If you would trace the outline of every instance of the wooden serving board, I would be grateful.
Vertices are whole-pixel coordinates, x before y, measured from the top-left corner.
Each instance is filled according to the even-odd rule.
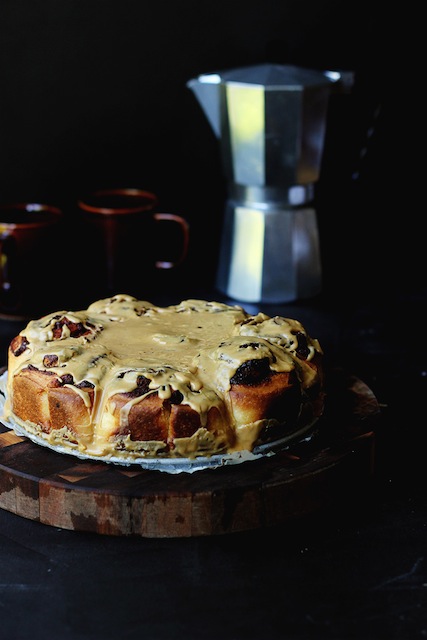
[[[128,467],[99,462],[81,460],[69,455],[57,453],[17,435],[0,423],[0,508],[29,519],[60,528],[120,536],[165,537],[187,537],[230,533],[274,525],[307,515],[330,505],[341,497],[348,499],[349,489],[358,489],[372,477],[374,470],[374,441],[375,425],[381,411],[373,392],[359,379],[342,371],[329,372],[325,413],[317,424],[317,433],[310,439],[273,456],[235,465],[189,473],[171,474],[161,471],[145,470],[135,465]]]

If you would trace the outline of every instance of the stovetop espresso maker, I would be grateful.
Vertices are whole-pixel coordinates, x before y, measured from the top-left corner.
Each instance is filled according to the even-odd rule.
[[[334,85],[348,87],[352,79],[351,74],[331,71],[324,72],[288,65],[262,64],[201,75],[187,82],[187,87],[193,91],[220,143],[223,166],[228,185],[228,197],[225,208],[216,284],[217,289],[231,298],[248,302],[281,303],[314,296],[320,293],[322,285],[322,271],[316,210],[313,205],[315,183],[319,179],[326,127],[329,96]]]

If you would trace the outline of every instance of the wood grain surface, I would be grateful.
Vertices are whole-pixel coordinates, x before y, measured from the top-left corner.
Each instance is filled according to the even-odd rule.
[[[299,443],[276,455],[236,465],[187,473],[174,474],[142,469],[136,465],[125,467],[102,462],[84,461],[69,455],[57,453],[17,435],[0,423],[0,508],[41,523],[66,529],[118,536],[168,537],[185,537],[222,534],[276,525],[323,509],[371,479],[374,472],[375,426],[380,415],[380,407],[371,390],[358,378],[340,370],[329,372],[325,414],[318,422],[316,434],[309,440]]]

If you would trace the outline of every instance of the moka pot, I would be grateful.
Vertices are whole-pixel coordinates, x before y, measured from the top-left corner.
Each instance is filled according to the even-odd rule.
[[[315,296],[322,291],[322,271],[316,210],[313,205],[315,184],[319,179],[325,135],[329,97],[333,86],[342,82],[349,83],[349,75],[331,71],[324,72],[287,65],[263,64],[201,75],[186,84],[194,93],[220,143],[223,168],[228,186],[216,282],[217,289],[231,298],[248,302],[280,303]]]

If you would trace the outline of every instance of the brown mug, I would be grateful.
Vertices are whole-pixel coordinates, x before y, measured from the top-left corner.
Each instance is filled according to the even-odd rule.
[[[189,224],[180,214],[157,212],[158,198],[153,192],[136,188],[111,188],[97,190],[78,199],[78,208],[83,215],[84,227],[81,231],[86,238],[87,254],[90,258],[93,295],[113,295],[119,293],[129,293],[141,295],[152,291],[160,271],[174,269],[183,263],[188,253],[189,239]]]
[[[55,279],[57,271],[57,263],[60,253],[57,233],[59,224],[63,218],[62,209],[47,204],[19,202],[0,205],[0,315],[9,318],[29,318],[54,308],[55,302]]]

